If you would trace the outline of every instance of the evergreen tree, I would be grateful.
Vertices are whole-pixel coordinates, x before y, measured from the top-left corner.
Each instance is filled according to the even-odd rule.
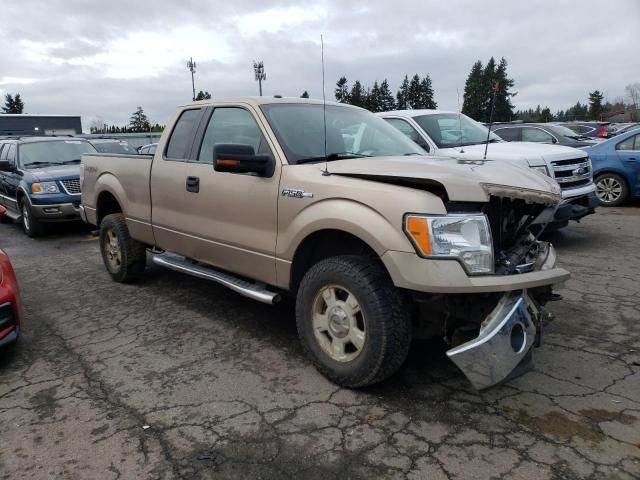
[[[336,84],[335,95],[336,100],[341,103],[349,103],[349,92],[347,79],[343,75]]]
[[[540,122],[547,123],[545,122],[550,122],[554,120],[554,117],[549,108],[550,107],[545,107],[541,112],[540,116],[537,121]]]
[[[483,96],[482,92],[483,68],[481,61],[478,61],[474,63],[465,83],[463,100],[462,113],[470,117],[475,120],[480,121],[483,116]]]
[[[420,108],[420,99],[421,95],[420,82],[420,77],[416,73],[412,78],[410,82],[408,90],[407,103],[409,108],[414,109]]]
[[[24,105],[22,101],[21,97],[19,93],[16,94],[15,97],[7,93],[5,96],[5,105],[2,109],[4,114],[23,114]]]
[[[419,107],[416,108],[431,109],[437,109],[437,104],[434,100],[434,94],[432,86],[432,82],[430,77],[428,74],[421,80],[420,84]]]
[[[367,95],[359,80],[356,80],[353,85],[349,94],[349,103],[352,105],[364,108],[368,108],[368,100]]]
[[[309,98],[309,95],[307,91],[306,90],[302,93],[301,98]]]
[[[195,100],[198,101],[203,100],[207,100],[212,98],[210,93],[206,91],[203,92],[201,89],[196,96]]]
[[[408,108],[409,83],[408,75],[405,75],[404,79],[396,95],[397,103],[397,109],[404,110]]]
[[[380,107],[381,107],[380,102],[380,89],[379,85],[377,81],[375,81],[373,86],[369,92],[368,90],[367,97],[367,109],[373,112],[378,112],[382,111]]]
[[[481,119],[477,121],[484,122],[489,122],[491,114],[493,97],[496,79],[496,65],[495,60],[492,56],[485,66],[482,77],[482,95],[481,99],[483,107],[482,110],[483,111]]]
[[[395,109],[395,103],[394,98],[389,87],[386,77],[380,85],[378,107],[380,111],[389,111]]]
[[[602,113],[602,102],[604,95],[598,90],[589,93],[589,115],[590,119],[595,120],[600,120]]]
[[[132,132],[148,132],[150,129],[150,124],[146,116],[143,111],[142,107],[138,106],[136,111],[131,115],[129,125]]]
[[[494,81],[493,83],[498,82],[498,90],[496,93],[496,100],[493,121],[511,121],[514,115],[513,106],[510,99],[516,94],[510,92],[510,90],[514,85],[513,79],[508,78],[507,71],[507,63],[503,56],[495,72]]]

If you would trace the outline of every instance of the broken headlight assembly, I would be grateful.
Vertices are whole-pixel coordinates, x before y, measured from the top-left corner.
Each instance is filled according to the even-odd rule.
[[[404,229],[419,254],[424,257],[431,258],[456,259],[461,263],[469,274],[494,274],[494,257],[491,232],[487,217],[482,214],[456,214],[440,216],[427,216],[410,214],[405,216]]]

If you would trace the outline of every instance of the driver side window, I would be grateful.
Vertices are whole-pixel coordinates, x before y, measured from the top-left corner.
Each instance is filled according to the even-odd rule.
[[[401,119],[393,118],[385,118],[384,120],[401,132],[414,142],[423,148],[428,152],[430,148],[428,144],[414,127],[410,125],[407,121]]]
[[[522,141],[526,142],[547,143],[552,143],[553,138],[550,134],[538,128],[526,127],[522,129]]]
[[[634,135],[617,144],[615,148],[620,151],[635,151],[640,150],[640,135]]]
[[[237,107],[220,107],[215,109],[211,116],[206,130],[203,139],[198,157],[198,162],[209,163],[213,163],[213,150],[215,145],[220,144],[238,144],[251,146],[256,154],[270,154],[271,152],[261,131],[253,116],[247,110]]]

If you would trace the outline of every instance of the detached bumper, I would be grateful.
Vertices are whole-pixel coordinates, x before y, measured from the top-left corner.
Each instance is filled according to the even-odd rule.
[[[482,324],[478,337],[474,339],[447,351],[447,355],[462,371],[476,389],[481,390],[495,385],[507,379],[521,363],[527,363],[527,367],[532,366],[530,351],[535,341],[537,329],[535,324],[539,324],[539,311],[524,289],[524,291],[506,293],[495,308]]]

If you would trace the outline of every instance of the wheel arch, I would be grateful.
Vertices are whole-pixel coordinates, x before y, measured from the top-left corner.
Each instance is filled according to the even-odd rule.
[[[100,223],[104,217],[110,214],[117,213],[123,213],[123,210],[116,196],[110,191],[105,189],[98,194],[96,204],[96,217],[97,225],[100,225]]]

